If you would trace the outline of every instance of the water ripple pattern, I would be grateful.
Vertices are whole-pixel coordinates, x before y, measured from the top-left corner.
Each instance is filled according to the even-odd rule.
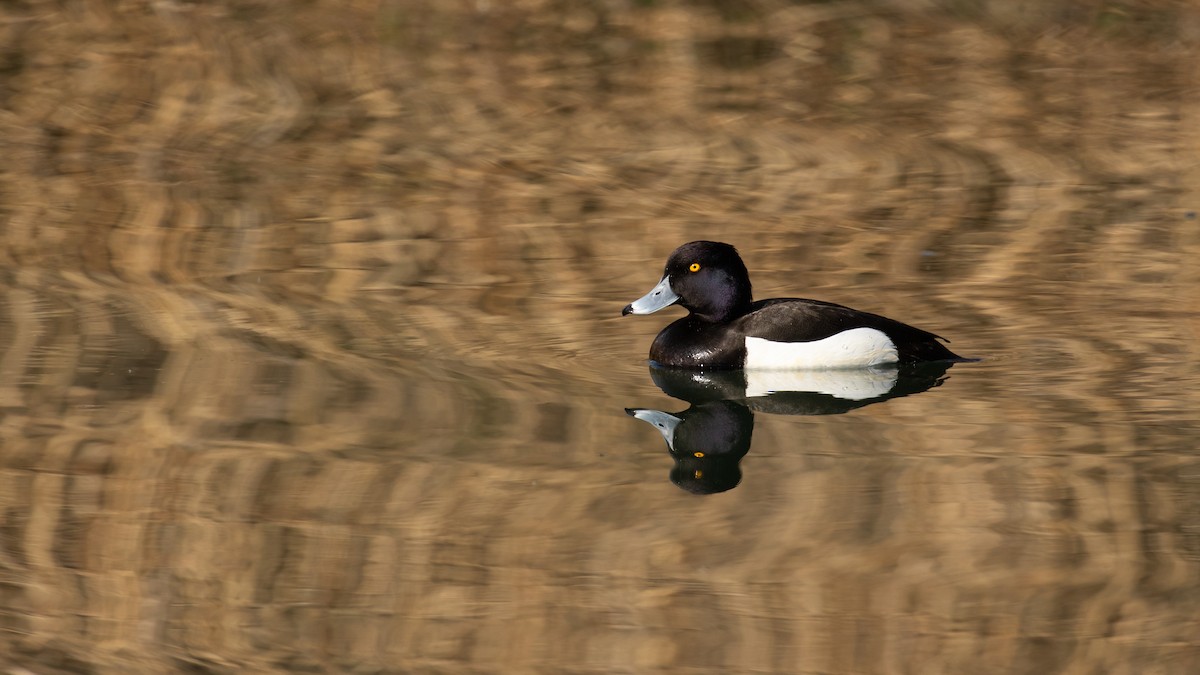
[[[652,1],[362,2],[228,2],[6,3],[0,13],[0,665],[13,673],[1171,673],[1200,673],[1200,461],[1200,220],[1199,12],[1185,3]],[[644,357],[661,317],[621,320],[620,309],[656,281],[668,252],[701,237],[734,242],[750,264],[759,298],[793,293],[877,311],[954,338],[954,349],[985,361],[957,367],[937,390],[826,418],[759,415],[738,490],[702,498],[674,489],[658,433],[623,415],[633,405],[675,410],[646,377]]]

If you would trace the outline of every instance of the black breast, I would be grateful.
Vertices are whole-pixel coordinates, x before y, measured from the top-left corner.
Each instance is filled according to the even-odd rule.
[[[660,365],[693,368],[732,369],[743,367],[745,360],[745,338],[730,325],[710,323],[689,315],[672,323],[662,330],[653,342],[650,351],[650,359]]]

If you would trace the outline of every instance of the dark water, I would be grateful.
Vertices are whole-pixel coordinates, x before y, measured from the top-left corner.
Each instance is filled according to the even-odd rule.
[[[1200,53],[1200,14],[1182,4],[796,3],[312,3],[288,9],[245,3],[4,7],[0,174],[0,663],[8,673],[1200,673],[1200,224],[1200,102],[1194,65]],[[671,249],[699,237],[733,242],[744,254],[759,298],[799,294],[886,314],[950,337],[957,352],[983,360],[944,368],[797,374],[792,384],[655,371],[645,361],[651,339],[680,310],[623,318],[619,310],[654,284]]]

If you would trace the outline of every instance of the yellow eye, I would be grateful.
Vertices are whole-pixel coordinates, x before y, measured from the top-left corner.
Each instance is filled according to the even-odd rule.
[[[699,263],[694,262],[689,266],[689,270],[692,272],[696,272],[700,270],[701,267]]]
[[[694,457],[698,458],[702,458],[705,457],[705,453],[697,451],[693,453]]]

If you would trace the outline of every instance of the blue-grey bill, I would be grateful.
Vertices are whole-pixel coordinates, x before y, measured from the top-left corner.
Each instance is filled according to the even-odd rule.
[[[680,418],[665,412],[651,409],[632,408],[626,410],[627,414],[638,419],[649,423],[659,430],[669,446],[673,451],[673,438],[676,427],[684,420]]]
[[[668,276],[664,276],[660,282],[648,293],[624,308],[622,315],[634,314],[639,315],[651,314],[673,304],[679,300],[679,296],[673,291],[670,285]]]

